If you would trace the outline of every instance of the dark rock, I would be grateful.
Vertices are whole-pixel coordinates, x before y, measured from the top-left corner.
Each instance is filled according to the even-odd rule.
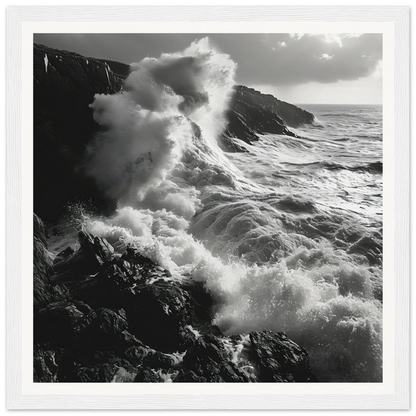
[[[142,284],[125,292],[125,307],[130,330],[135,335],[145,343],[152,347],[165,352],[177,351],[181,346],[180,329],[187,321],[187,313],[189,305],[189,295],[173,282],[158,281],[148,285]]]
[[[208,380],[206,378],[196,374],[195,372],[191,370],[189,371],[185,371],[181,369],[178,374],[174,380],[176,382],[196,382],[200,383],[201,382],[205,382],[205,384]]]
[[[132,264],[138,265],[143,272],[146,272],[147,277],[171,277],[170,272],[162,268],[147,257],[141,254],[139,250],[135,246],[128,245],[125,252],[121,258]]]
[[[181,288],[187,292],[190,296],[190,305],[189,312],[191,316],[191,320],[194,325],[206,325],[206,323],[211,322],[213,318],[213,314],[214,298],[208,291],[205,287],[203,282],[190,279],[183,279],[181,282]],[[217,328],[218,332],[220,330]]]
[[[130,263],[121,259],[115,259],[108,267],[102,270],[97,276],[101,284],[110,286],[113,290],[120,290],[131,286],[138,282],[143,282],[147,277],[146,273],[142,273],[142,267],[139,265]]]
[[[106,61],[82,56],[74,53],[58,50],[34,44],[34,189],[34,200],[35,212],[48,222],[59,218],[65,211],[66,204],[75,198],[87,202],[95,208],[104,213],[108,213],[115,208],[115,203],[104,197],[92,179],[85,176],[79,168],[83,160],[86,145],[98,130],[98,126],[92,117],[92,111],[89,105],[93,102],[95,93],[111,94],[120,90],[122,83],[122,78],[113,72]]]
[[[192,378],[202,379],[211,382],[238,382],[249,381],[246,377],[231,360],[228,352],[222,340],[211,334],[208,334],[203,337],[198,338],[193,347],[189,348],[184,357],[182,366],[183,370],[175,381],[193,381]]]
[[[283,333],[274,333],[270,331],[264,331],[262,332],[254,332],[250,333],[252,352],[251,358],[258,368],[259,373],[258,376],[259,381],[270,382],[299,382],[314,381],[314,377],[309,366],[309,358],[306,350],[300,347],[292,341]]]
[[[46,293],[42,300],[46,305],[37,309],[34,318],[34,381],[39,382],[238,382],[277,382],[316,381],[310,370],[306,351],[280,333],[276,334],[269,331],[254,332],[249,335],[224,336],[217,326],[211,325],[215,301],[201,282],[196,282],[189,276],[178,282],[172,279],[170,273],[130,246],[122,258],[114,254],[114,249],[105,239],[97,238],[84,231],[79,233],[80,249],[72,253],[68,249],[60,254],[61,260],[53,266],[42,241],[46,241],[41,222],[36,217],[35,251],[35,278],[44,285],[41,294]],[[66,288],[66,295],[56,299],[54,288]],[[52,276],[53,267],[60,272]]]
[[[128,344],[122,343],[124,336],[121,334],[129,328],[126,320],[122,313],[118,313],[109,309],[104,308],[94,312],[93,318],[88,326],[84,327],[80,333],[77,340],[77,347],[83,349],[97,350],[101,351],[116,350],[125,350]]]
[[[45,343],[56,346],[66,346],[71,345],[83,327],[89,325],[88,318],[92,317],[94,312],[89,306],[82,302],[77,301],[69,302],[63,299],[63,301],[52,303],[39,311],[34,320],[34,336],[35,342],[40,344]]]
[[[79,350],[67,349],[61,358],[59,363],[58,382],[113,382],[133,381],[138,370],[127,359],[117,355],[110,351]]]
[[[54,265],[55,274],[51,278],[52,281],[56,283],[72,283],[87,279],[90,275],[98,273],[103,265],[108,263],[113,258],[114,248],[104,239],[92,236],[91,234],[84,231],[80,231],[78,236],[81,247],[80,249]]]
[[[174,357],[171,355],[162,353],[159,351],[155,351],[146,355],[143,360],[143,366],[155,369],[163,369],[168,370],[175,367],[176,363]]]
[[[110,382],[133,381],[136,374],[135,370],[127,363],[126,368],[122,367],[120,362],[107,362],[85,367],[81,367],[76,370],[74,377],[71,381],[76,382]],[[124,375],[125,380],[120,379]],[[129,377],[125,376],[129,375]]]
[[[121,259],[114,257],[114,249],[106,240],[95,237],[84,231],[80,231],[79,236],[81,248],[69,257],[56,265],[55,269],[59,269],[59,274],[52,276],[55,282],[65,282],[70,290],[71,296],[86,302],[96,308],[106,308],[117,309],[124,308],[131,333],[151,346],[166,352],[174,351],[180,348],[182,340],[180,329],[187,323],[190,309],[189,296],[177,283],[163,280],[170,278],[170,273],[159,266],[133,248],[129,248]],[[88,328],[87,333],[96,334],[92,339],[101,339],[94,329]],[[110,319],[111,312],[107,313],[106,317]],[[102,316],[95,321],[101,322]]]
[[[78,300],[83,302],[89,305],[94,309],[102,307],[111,306],[97,302],[97,297],[99,296],[99,292],[97,290],[97,279],[88,275],[77,281],[73,280],[69,283],[65,283],[65,287],[67,287],[70,294],[70,298]]]
[[[46,228],[42,220],[35,214],[33,214],[33,231],[34,237],[38,239],[40,243],[42,243],[45,247],[47,246],[46,235]]]
[[[111,382],[115,375],[118,370],[118,366],[115,364],[105,363],[94,366],[86,367],[82,367],[76,371],[76,378],[72,381],[89,382]]]
[[[111,259],[114,253],[114,249],[106,240],[99,237],[94,237],[89,233],[85,231],[80,231],[78,234],[79,241],[81,246],[81,250],[87,259],[92,261],[92,262],[96,261],[99,267],[107,261]]]
[[[111,263],[109,266],[102,268],[102,270],[92,275],[88,273],[78,275],[79,279],[77,280],[74,279],[66,283],[70,290],[71,296],[76,299],[78,299],[90,305],[94,308],[101,308],[106,307],[116,309],[123,307],[119,294],[120,295],[119,279],[125,278],[127,280],[126,276],[122,274],[111,274],[116,270]],[[74,277],[77,270],[70,270],[68,273]],[[60,275],[53,278],[64,276],[66,272],[64,272]],[[124,287],[129,287],[128,283],[126,283]]]
[[[55,350],[49,350],[43,351],[39,346],[35,346],[34,351],[34,382],[56,382],[57,380],[58,366],[55,360]]]
[[[150,368],[142,367],[140,368],[139,368],[136,376],[134,380],[136,382],[162,382],[164,381],[160,375]]]
[[[142,365],[144,359],[147,355],[156,353],[156,351],[147,346],[143,345],[135,345],[128,348],[126,350],[124,354],[127,360],[137,367]]]
[[[105,305],[113,307],[123,307],[125,300],[125,291],[132,287],[135,283],[134,275],[133,277],[128,274],[120,267],[116,264],[113,263],[101,271],[97,276],[96,305]]]
[[[53,273],[52,261],[47,250],[46,241],[45,228],[43,223],[38,216],[34,213],[34,228],[33,251],[33,284],[34,310],[35,314],[42,308],[48,305],[49,303],[65,299],[67,295],[66,289],[62,287],[56,287],[52,284],[51,277]]]
[[[253,89],[242,86],[236,86],[234,94],[227,115],[229,123],[227,128],[223,135],[223,147],[229,151],[239,151],[238,146],[228,138],[235,137],[249,144],[258,139],[258,134],[263,134],[268,133],[286,135],[294,137],[298,137],[296,134],[289,130],[287,126],[296,128],[303,124],[311,124],[314,120],[314,116],[310,113],[291,104],[281,101],[270,95],[261,93]]]
[[[123,309],[117,312],[104,308],[97,311],[94,316],[89,325],[84,327],[77,337],[74,347],[77,351],[110,351],[123,356],[128,349],[134,347],[142,347],[144,344],[128,331],[128,325]]]
[[[131,292],[138,283],[144,283],[145,279],[150,278],[150,271],[145,269],[138,264],[133,264],[119,258],[114,258],[102,266],[94,276],[87,278],[71,286],[71,292],[73,296],[87,303],[96,308],[106,307],[118,309],[123,307],[128,300],[131,299]]]
[[[74,253],[74,249],[71,247],[67,247],[67,248],[58,253],[53,262],[54,266],[55,266],[58,264],[62,261],[67,259],[68,258]]]

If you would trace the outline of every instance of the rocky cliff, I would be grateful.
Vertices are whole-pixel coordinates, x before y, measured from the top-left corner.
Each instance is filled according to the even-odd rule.
[[[101,210],[111,209],[111,201],[106,200],[93,181],[84,174],[81,168],[86,147],[96,132],[98,127],[92,117],[92,112],[89,106],[93,101],[96,93],[114,93],[120,90],[128,65],[116,64],[117,73],[113,72],[108,62],[84,57],[75,53],[52,49],[41,45],[34,45],[34,210],[46,221],[58,218],[64,213],[66,203],[77,198],[84,200],[89,199]]]
[[[40,219],[34,215],[34,300],[34,382],[301,382],[316,381],[311,371],[307,352],[283,334],[266,331],[227,336],[211,323],[216,305],[215,299],[206,291],[204,285],[190,276],[179,281],[172,279],[170,273],[142,255],[137,249],[129,246],[123,255],[118,255],[107,241],[83,231],[79,232],[79,249],[66,248],[52,261],[48,256],[44,227]]]
[[[314,120],[313,114],[291,104],[279,100],[271,95],[267,95],[248,87],[242,86],[236,86],[234,95],[230,104],[230,108],[227,115],[229,122],[228,127],[224,134],[225,139],[235,137],[247,143],[258,140],[260,134],[270,133],[275,134],[279,134],[297,137],[288,127],[298,127],[303,124],[311,124]],[[228,140],[224,143],[237,151],[236,144]]]
[[[114,209],[115,203],[104,196],[92,179],[83,173],[82,166],[86,148],[99,127],[92,118],[92,111],[90,107],[96,93],[112,94],[120,90],[129,72],[129,66],[121,63],[85,57],[72,52],[58,50],[35,44],[34,53],[34,210],[44,220],[49,222],[60,218],[65,211],[67,203],[79,200],[88,201],[94,211],[108,214]],[[296,136],[287,126],[296,127],[303,123],[312,123],[313,115],[301,109],[249,88],[237,85],[228,114],[229,124],[219,144],[227,151],[243,151],[236,138],[248,144],[259,139],[259,134],[270,133]]]

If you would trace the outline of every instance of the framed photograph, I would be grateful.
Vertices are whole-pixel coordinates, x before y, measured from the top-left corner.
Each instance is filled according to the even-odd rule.
[[[409,405],[409,8],[403,7],[12,7],[7,10],[7,389],[8,409],[408,409]]]

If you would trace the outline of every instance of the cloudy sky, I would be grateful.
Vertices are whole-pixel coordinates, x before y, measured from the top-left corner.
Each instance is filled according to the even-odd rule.
[[[278,98],[296,104],[330,103],[337,104],[382,104],[382,34],[296,34],[103,34],[36,34],[33,41],[49,46],[79,53],[85,56],[107,59],[128,63],[137,62],[147,56],[159,57],[162,52],[174,52],[184,50],[192,41],[208,36],[213,46],[220,51],[229,54],[238,65],[236,82],[274,95]]]

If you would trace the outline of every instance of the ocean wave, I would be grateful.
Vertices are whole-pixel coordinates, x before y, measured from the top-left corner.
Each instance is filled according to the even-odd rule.
[[[119,206],[115,215],[109,218],[92,217],[85,220],[85,226],[92,234],[106,238],[121,254],[128,244],[134,244],[148,257],[170,271],[173,279],[182,279],[184,275],[203,282],[216,300],[215,322],[227,335],[266,329],[285,332],[309,351],[313,369],[321,381],[381,381],[382,365],[382,305],[379,294],[381,275],[381,241],[372,229],[351,226],[359,217],[341,210],[323,206],[310,185],[323,180],[306,170],[286,171],[282,167],[291,163],[280,159],[284,148],[291,152],[292,165],[329,171],[346,170],[356,172],[382,173],[382,161],[350,165],[334,161],[299,161],[299,157],[315,157],[317,150],[314,139],[306,140],[283,136],[265,137],[246,152],[231,157],[220,150],[216,141],[226,124],[225,115],[234,80],[235,65],[229,57],[212,49],[207,40],[193,43],[184,53],[164,54],[158,59],[148,58],[133,66],[123,91],[114,95],[97,95],[92,106],[95,120],[104,127],[88,150],[87,171],[110,196],[117,199]],[[324,196],[333,191],[329,186],[321,191]],[[337,117],[337,113],[329,113],[322,116]],[[258,172],[250,178],[249,171]]]
[[[333,162],[329,162],[325,161],[326,162],[320,162],[306,163],[302,166],[311,166],[320,167],[324,169],[331,170],[348,170],[354,172],[382,173],[383,168],[383,164],[381,161],[373,162],[363,165],[359,164],[359,165],[350,166]]]

